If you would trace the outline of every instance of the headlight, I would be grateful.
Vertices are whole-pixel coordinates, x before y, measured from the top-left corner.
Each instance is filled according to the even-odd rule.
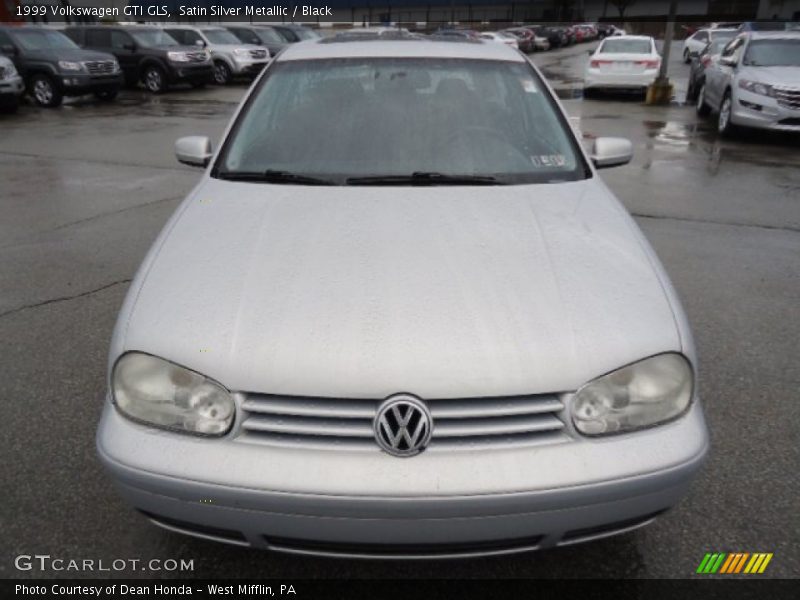
[[[680,354],[668,353],[655,356],[622,368],[587,383],[575,395],[572,402],[572,417],[577,430],[586,435],[600,435],[626,432],[662,423],[680,415],[688,408],[693,392],[693,373],[689,362]]]
[[[112,69],[114,73],[119,72],[120,70],[120,66],[118,62],[114,60],[113,64]]]
[[[59,68],[63,71],[83,71],[83,66],[80,62],[64,61],[59,61],[58,64]]]
[[[171,51],[167,53],[169,61],[176,62],[188,62],[189,58],[186,52]]]
[[[118,409],[125,415],[137,421],[163,428],[204,435],[223,435],[230,429],[234,416],[234,402],[230,393],[218,383],[190,370],[154,356],[136,352],[131,352],[122,356],[114,366],[112,377],[113,398]]]
[[[744,79],[740,79],[738,83],[739,87],[746,90],[757,94],[774,97],[774,91],[771,85]]]
[[[233,50],[234,57],[235,56],[239,58],[249,58],[251,55],[249,49],[244,49],[238,48]]]

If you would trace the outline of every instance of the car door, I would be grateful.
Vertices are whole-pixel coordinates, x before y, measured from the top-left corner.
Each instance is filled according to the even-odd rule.
[[[738,37],[731,42],[725,49],[720,58],[716,63],[717,69],[715,72],[716,80],[714,84],[715,95],[711,104],[713,106],[717,106],[721,103],[725,90],[732,85],[744,48],[746,41],[746,37]]]
[[[700,52],[703,47],[708,43],[709,39],[709,35],[707,31],[697,31],[689,40],[688,48],[691,53],[695,53]]]
[[[724,63],[732,61],[744,42],[744,38],[738,37],[729,42],[723,50],[718,60],[711,63],[705,72],[705,97],[707,104],[713,107],[718,106],[722,99],[722,96],[728,79],[732,74],[732,68]]]
[[[138,76],[138,66],[139,58],[136,52],[136,45],[134,40],[128,32],[113,30],[110,33],[110,48],[108,51],[116,56],[121,68],[127,77],[133,78]]]

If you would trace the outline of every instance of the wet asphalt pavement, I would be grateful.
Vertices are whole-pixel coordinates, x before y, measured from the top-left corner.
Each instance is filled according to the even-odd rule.
[[[55,111],[23,106],[17,115],[0,117],[0,391],[6,431],[0,443],[2,483],[0,578],[81,574],[14,570],[13,557],[22,554],[45,554],[70,559],[162,558],[193,559],[199,577],[492,577],[690,577],[706,551],[774,552],[765,576],[800,576],[799,525],[800,362],[797,357],[800,313],[800,140],[753,134],[734,140],[719,140],[709,121],[699,121],[691,107],[681,106],[688,68],[673,59],[669,72],[676,85],[676,102],[666,107],[646,107],[638,97],[580,98],[587,45],[535,56],[563,99],[574,124],[588,144],[595,135],[631,137],[637,153],[631,165],[602,172],[605,180],[633,214],[658,253],[679,292],[694,329],[700,360],[700,388],[712,434],[712,456],[686,499],[655,523],[637,532],[589,544],[512,557],[440,563],[389,563],[299,558],[237,548],[191,539],[156,529],[120,501],[94,458],[94,433],[103,400],[107,348],[117,312],[131,277],[162,225],[199,176],[199,171],[178,165],[171,152],[175,137],[203,133],[217,140],[246,88],[244,83],[223,89],[177,90],[159,98],[128,91],[113,105],[76,100]],[[127,576],[169,576],[147,571],[118,573]]]

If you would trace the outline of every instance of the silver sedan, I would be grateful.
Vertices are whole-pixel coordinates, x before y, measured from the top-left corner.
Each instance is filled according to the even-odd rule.
[[[683,497],[708,450],[707,431],[697,391],[696,357],[689,325],[668,276],[634,221],[600,179],[597,170],[631,161],[632,145],[622,138],[597,138],[590,154],[582,148],[552,90],[528,58],[500,43],[364,37],[306,41],[288,48],[259,76],[215,152],[206,137],[183,138],[175,144],[179,161],[207,168],[195,188],[171,218],[141,266],[121,310],[110,351],[108,398],[97,436],[98,454],[125,499],[160,527],[203,538],[294,553],[387,558],[428,558],[498,554],[577,543],[623,532],[648,523]]]

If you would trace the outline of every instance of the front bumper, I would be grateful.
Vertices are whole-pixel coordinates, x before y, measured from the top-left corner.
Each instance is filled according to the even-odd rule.
[[[176,63],[170,65],[170,69],[168,73],[168,77],[169,83],[179,83],[183,82],[196,83],[210,83],[213,79],[213,66],[211,62],[198,65],[182,64]]]
[[[800,108],[790,108],[781,104],[774,98],[742,90],[737,90],[732,107],[732,122],[737,125],[749,127],[779,131],[800,132]]]
[[[265,59],[263,60],[244,61],[234,60],[233,63],[233,67],[232,71],[234,75],[241,76],[257,76],[269,63],[269,59]]]
[[[94,76],[80,73],[75,74],[67,73],[63,73],[58,76],[58,81],[63,94],[69,96],[76,96],[99,92],[119,90],[123,83],[123,74],[120,72],[115,74]]]
[[[576,439],[558,444],[487,451],[431,451],[410,459],[398,459],[378,451],[322,451],[271,447],[226,438],[206,439],[152,429],[127,420],[108,402],[97,434],[98,455],[126,500],[165,528],[213,540],[296,553],[359,557],[424,558],[499,554],[571,544],[626,531],[646,523],[681,499],[708,451],[707,431],[700,407],[696,402],[686,415],[672,423],[641,432],[602,439]]]
[[[658,72],[657,68],[638,73],[610,72],[590,68],[587,72],[584,81],[584,88],[632,89],[637,89],[646,88],[654,82]]]
[[[0,99],[11,96],[15,97],[20,96],[24,93],[25,86],[22,78],[18,75],[9,79],[0,80]]]

